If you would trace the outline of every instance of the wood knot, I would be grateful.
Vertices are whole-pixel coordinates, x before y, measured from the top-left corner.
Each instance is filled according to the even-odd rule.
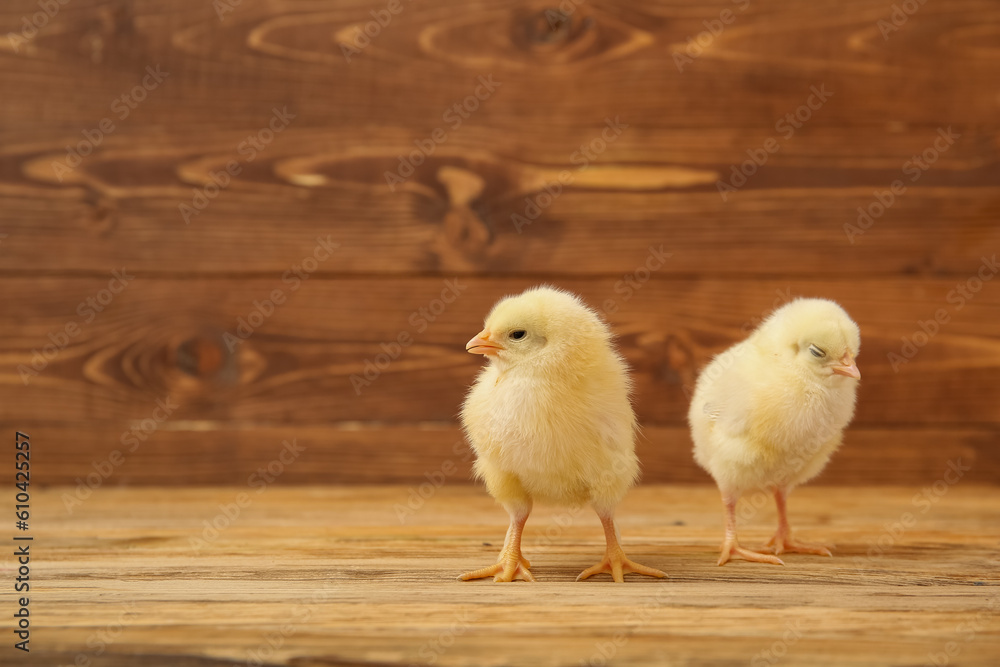
[[[175,356],[175,366],[187,375],[203,379],[216,376],[223,370],[226,360],[230,355],[223,349],[221,339],[207,336],[198,336],[184,340],[177,345]]]
[[[496,72],[498,77],[507,75],[502,70],[522,71],[539,67],[571,67],[582,70],[598,61],[618,60],[654,43],[653,34],[637,27],[591,3],[555,3],[549,0],[546,4],[530,3],[483,13],[479,20],[457,21],[420,35],[420,45],[427,55],[459,64],[474,71]]]
[[[467,255],[475,256],[485,250],[492,240],[492,233],[489,227],[471,206],[473,201],[481,195],[485,187],[485,182],[482,177],[468,170],[453,166],[442,166],[437,173],[437,178],[446,189],[450,207],[444,218],[445,236],[450,244]]]
[[[117,206],[115,200],[89,186],[84,201],[86,208],[82,214],[80,220],[81,226],[101,237],[108,237],[114,230],[117,223],[116,210]]]
[[[514,33],[511,41],[520,47],[534,51],[548,51],[567,47],[584,39],[594,29],[594,19],[590,16],[585,16],[578,8],[568,11],[555,7],[548,7],[543,9],[520,16],[513,23]]]
[[[561,9],[547,8],[528,20],[526,33],[529,40],[542,43],[547,43],[568,40],[572,23],[572,16]]]

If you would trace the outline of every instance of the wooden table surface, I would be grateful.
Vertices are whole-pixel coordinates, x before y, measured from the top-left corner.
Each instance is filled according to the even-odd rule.
[[[34,493],[31,654],[2,647],[0,665],[196,666],[211,665],[641,665],[852,665],[1000,665],[1000,558],[997,550],[1000,488],[946,483],[924,488],[814,487],[797,490],[790,504],[791,519],[803,539],[835,543],[834,559],[791,555],[783,568],[735,561],[721,568],[715,565],[722,529],[720,504],[714,487],[644,486],[633,490],[618,511],[624,547],[632,558],[670,573],[665,581],[627,575],[625,585],[614,585],[606,575],[578,584],[573,578],[603,554],[603,537],[592,511],[537,507],[525,532],[525,552],[540,583],[459,582],[457,574],[493,562],[503,541],[506,517],[480,487],[446,484],[418,503],[417,489],[400,486],[317,488],[102,488],[68,514],[62,487]],[[741,523],[744,544],[757,544],[770,534],[775,516],[770,504],[757,511],[750,503]],[[14,560],[7,554],[4,568],[9,576]],[[5,592],[4,615],[13,603]]]

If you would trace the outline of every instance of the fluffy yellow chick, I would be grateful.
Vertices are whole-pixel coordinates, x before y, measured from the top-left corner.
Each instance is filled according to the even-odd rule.
[[[577,581],[607,571],[619,583],[628,572],[664,577],[664,572],[629,561],[619,544],[612,512],[637,477],[639,468],[634,449],[636,421],[629,399],[630,382],[625,363],[613,346],[608,325],[572,293],[542,286],[499,300],[485,320],[484,329],[466,344],[468,352],[485,355],[489,363],[479,375],[462,408],[462,424],[476,455],[475,474],[484,480],[490,494],[510,513],[510,524],[497,564],[461,575],[462,581],[493,576],[495,581],[534,580],[520,547],[522,532],[534,500],[564,505],[590,503],[600,517],[608,546],[603,561],[579,574]]]
[[[688,415],[697,463],[713,476],[721,491],[726,514],[726,531],[719,566],[734,558],[783,565],[777,555],[784,552],[832,555],[826,547],[793,541],[786,515],[786,497],[793,488],[818,474],[841,443],[842,432],[853,417],[860,373],[855,361],[860,349],[859,328],[837,303],[823,299],[797,299],[774,312],[749,337],[713,359],[699,377]],[[765,548],[775,556],[743,548],[737,542],[735,510],[740,495],[759,488],[774,491],[779,521],[777,532]]]

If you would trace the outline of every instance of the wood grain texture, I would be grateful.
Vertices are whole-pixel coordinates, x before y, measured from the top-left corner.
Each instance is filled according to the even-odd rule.
[[[454,485],[470,484],[473,455],[457,425],[449,423],[399,424],[341,423],[331,425],[243,426],[227,423],[169,422],[133,447],[120,441],[126,430],[116,423],[89,423],[85,431],[72,426],[20,422],[19,426],[44,448],[34,468],[42,485],[127,485],[188,486],[242,485],[278,458],[288,441],[302,450],[294,465],[281,465],[281,484],[345,484],[400,483],[416,487],[427,482]],[[847,433],[844,444],[821,475],[810,483],[826,485],[931,484],[948,470],[950,461],[968,467],[964,480],[988,485],[1000,479],[1000,452],[996,445],[1000,433],[997,429],[929,428],[852,428]],[[637,452],[642,463],[641,483],[711,483],[710,477],[696,465],[691,454],[691,442],[687,428],[646,425],[638,441]]]
[[[629,273],[653,245],[673,254],[662,275],[837,277],[911,275],[960,276],[1000,248],[1000,191],[994,188],[928,189],[901,196],[891,210],[852,245],[843,227],[857,224],[859,206],[869,207],[899,174],[898,169],[849,188],[818,187],[770,192],[744,192],[724,203],[715,192],[631,192],[609,188],[566,189],[541,217],[518,233],[510,216],[522,214],[545,190],[525,190],[494,200],[475,200],[468,227],[481,231],[488,243],[468,246],[452,240],[445,224],[455,210],[448,192],[402,193],[393,201],[377,182],[366,185],[367,195],[333,187],[324,192],[269,192],[253,183],[232,185],[187,227],[177,209],[192,200],[192,187],[178,187],[156,199],[111,200],[94,191],[76,189],[60,198],[45,189],[8,203],[3,267],[10,271],[80,272],[98,276],[123,265],[146,276],[186,274],[280,274],[310,255],[318,237],[329,238],[342,247],[331,261],[318,265],[316,276],[474,274],[532,274],[547,279]]]
[[[702,481],[691,460],[682,422],[697,370],[785,298],[814,295],[839,299],[862,325],[864,375],[856,424],[860,443],[829,470],[831,483],[921,483],[952,455],[952,442],[974,454],[980,481],[1000,481],[990,449],[1000,426],[998,282],[989,282],[960,308],[950,294],[1000,251],[1000,101],[996,89],[1000,11],[988,0],[928,3],[887,33],[893,5],[874,0],[845,0],[829,6],[806,2],[582,2],[560,19],[543,2],[431,0],[409,3],[348,61],[341,49],[384,6],[366,1],[230,0],[71,0],[29,39],[16,36],[40,8],[35,0],[10,0],[0,13],[0,181],[0,427],[31,426],[52,442],[48,484],[70,483],[119,446],[122,434],[141,426],[168,397],[179,406],[114,480],[164,484],[238,481],[268,459],[274,435],[296,430],[310,434],[311,473],[289,472],[289,481],[420,482],[455,435],[455,414],[480,362],[461,351],[495,298],[545,280],[579,292],[607,313],[636,376],[636,406],[655,444],[642,452],[649,480]],[[222,338],[277,288],[289,299],[244,342],[228,347]],[[892,369],[889,359],[941,308],[951,318],[907,364]],[[414,341],[360,393],[350,381],[404,332]],[[716,185],[770,140],[778,146],[737,191],[721,198]],[[438,130],[447,135],[394,191],[384,175]],[[78,310],[121,269],[137,277],[91,320]],[[895,179],[907,188],[859,234],[858,207],[873,210]],[[455,277],[468,287],[433,320],[422,315]],[[698,50],[688,44],[727,12],[734,18]],[[882,431],[902,434],[918,448],[908,461],[904,445],[878,443]],[[214,195],[186,221],[180,207],[206,191]],[[215,196],[212,183],[231,161],[240,169]],[[645,283],[646,265],[655,251],[670,254]],[[276,110],[288,126],[265,137]],[[79,166],[64,172],[68,151],[82,153]],[[60,334],[71,322],[80,328],[63,347]],[[23,379],[19,368],[34,361],[40,374]],[[448,435],[442,443],[421,430],[428,424]],[[323,243],[337,247],[323,261],[313,261]],[[453,105],[471,100],[476,108],[457,116]],[[810,116],[792,128],[787,114]],[[816,89],[826,100],[807,108]],[[955,140],[933,146],[949,130]]]
[[[348,421],[454,421],[465,392],[483,362],[463,349],[496,299],[532,285],[531,279],[443,278],[308,280],[295,289],[276,275],[269,279],[183,280],[138,277],[89,323],[76,312],[79,303],[103,289],[108,282],[77,278],[7,279],[8,291],[0,297],[6,311],[20,314],[0,322],[0,381],[10,389],[5,414],[27,420],[67,422],[148,418],[157,400],[169,396],[180,406],[171,419],[285,424]],[[618,278],[559,281],[608,315],[636,381],[635,402],[642,423],[683,425],[696,374],[710,358],[747,334],[774,306],[794,297],[822,295],[839,301],[861,325],[863,343],[860,364],[863,371],[856,425],[997,425],[1000,389],[994,379],[1000,362],[996,313],[1000,303],[1000,279],[989,282],[959,308],[948,296],[960,281],[952,279],[780,280],[654,279],[616,293]],[[19,366],[30,368],[36,349],[41,355],[69,322],[79,324],[79,333],[24,384]],[[950,319],[904,364],[891,360],[940,308]],[[244,341],[240,322],[261,311],[273,311]],[[284,304],[262,305],[276,289],[283,292]],[[404,334],[412,341],[407,347],[397,343]]]
[[[580,3],[564,27],[548,33],[542,6],[517,2],[408,4],[362,53],[347,63],[337,44],[370,16],[368,3],[349,1],[316,5],[246,0],[220,20],[211,6],[195,0],[178,3],[74,0],[37,37],[4,58],[0,72],[14,87],[29,79],[43,82],[44,95],[14,95],[0,112],[0,214],[10,230],[4,267],[99,272],[123,263],[144,271],[222,273],[284,270],[318,234],[332,233],[350,249],[319,272],[438,272],[618,273],[654,239],[678,250],[666,273],[961,273],[966,263],[997,249],[1000,175],[993,72],[998,60],[988,38],[999,30],[1000,16],[988,1],[925,8],[884,41],[875,23],[892,11],[874,0],[840,2],[835,10],[795,0],[747,7],[692,64],[679,73],[672,57],[734,3]],[[855,247],[842,230],[885,188],[950,125],[961,135]],[[177,211],[229,159],[241,160],[240,143],[266,126],[276,105],[296,117],[189,226]],[[771,137],[782,146],[728,203],[717,196],[715,182]],[[440,126],[449,136],[397,193],[388,190],[383,173]],[[510,219],[566,168],[575,178],[541,220],[518,235]],[[116,125],[77,169],[59,180],[52,166],[105,117]],[[454,104],[472,94],[481,75],[493,74],[502,85],[455,129],[443,117]],[[121,121],[113,101],[142,81],[150,64],[170,75]],[[804,104],[817,84],[833,92],[829,100],[788,139],[775,125]],[[629,128],[581,171],[578,149],[599,138],[607,117],[619,117]],[[28,0],[17,0],[3,9],[11,25],[37,7]],[[463,200],[448,170],[483,183]]]
[[[176,77],[172,91],[151,99],[143,111],[147,124],[217,124],[221,106],[235,125],[256,124],[258,111],[278,102],[301,101],[303,125],[354,125],[358,120],[417,128],[439,121],[442,110],[465,95],[478,73],[517,78],[522,92],[484,110],[485,121],[549,123],[551,115],[566,117],[571,128],[614,112],[626,99],[637,121],[661,126],[704,127],[771,126],[774,118],[801,104],[805,91],[820,78],[843,99],[858,100],[831,109],[826,122],[844,124],[995,122],[995,100],[981,88],[991,82],[998,55],[991,47],[1000,17],[992,3],[976,0],[926,7],[885,41],[876,22],[891,15],[891,6],[865,0],[839,2],[836,10],[792,0],[749,6],[685,72],[679,73],[671,57],[733,3],[579,3],[566,29],[548,30],[542,5],[509,1],[496,3],[444,1],[407,6],[362,55],[347,63],[339,47],[341,33],[371,19],[371,4],[357,0],[309,5],[288,1],[246,0],[221,20],[212,6],[194,0],[82,1],[60,12],[51,26],[17,53],[5,43],[5,56],[21,58],[22,67],[8,75],[17,81],[44,80],[47,96],[16,95],[5,108],[3,120],[42,117],[50,124],[75,128],[81,116],[101,118],[112,99],[154,62]],[[22,15],[38,10],[30,0],[19,0],[4,5],[5,24],[18,27]],[[734,86],[742,93],[743,105],[718,104],[718,97]],[[80,77],[99,86],[85,96],[78,95]],[[223,108],[223,99],[241,102]]]
[[[715,488],[646,487],[632,492],[618,512],[624,548],[635,558],[667,570],[669,580],[630,577],[620,586],[605,577],[577,583],[572,578],[603,553],[600,526],[590,513],[537,508],[525,531],[524,550],[540,583],[456,582],[458,572],[494,560],[506,526],[503,512],[479,489],[442,488],[401,524],[393,507],[406,501],[405,487],[265,489],[203,543],[195,541],[240,489],[103,489],[70,516],[60,507],[61,488],[36,495],[41,517],[33,529],[45,556],[34,563],[32,661],[0,651],[0,665],[71,664],[78,654],[93,660],[98,639],[105,638],[102,665],[240,665],[256,656],[265,665],[575,665],[612,656],[616,665],[744,665],[779,655],[784,665],[871,666],[923,664],[953,643],[953,664],[992,667],[1000,650],[1000,591],[994,536],[987,533],[999,518],[997,490],[958,483],[922,514],[913,502],[916,488],[806,488],[793,495],[790,514],[802,537],[836,542],[834,559],[790,555],[782,568],[737,561],[719,569],[714,563],[722,528]],[[765,538],[774,524],[769,506],[747,518],[741,534],[749,544]],[[918,515],[912,526],[886,542],[885,530],[907,512]]]
[[[901,138],[878,130],[862,130],[846,144],[843,129],[822,128],[788,142],[738,191],[723,201],[714,185],[774,133],[644,129],[634,124],[588,166],[572,163],[581,145],[600,137],[601,119],[594,128],[567,136],[527,129],[527,146],[511,146],[505,128],[469,129],[442,146],[396,193],[386,186],[384,174],[397,170],[398,155],[413,149],[407,134],[395,129],[350,133],[366,149],[315,155],[318,146],[338,146],[344,139],[338,131],[290,128],[186,224],[180,210],[231,160],[240,158],[236,147],[258,128],[221,130],[182,151],[193,139],[188,130],[157,138],[126,130],[107,138],[109,155],[94,154],[60,185],[50,173],[53,156],[41,160],[34,142],[0,156],[12,174],[37,174],[43,183],[10,182],[5,265],[11,270],[103,272],[123,264],[145,274],[216,274],[281,272],[311,253],[317,237],[331,237],[342,249],[316,269],[317,275],[439,273],[528,273],[546,276],[613,274],[629,271],[652,244],[674,254],[662,274],[838,276],[918,274],[957,275],[1000,248],[1000,173],[996,134],[962,129],[962,138],[914,183],[902,167],[934,143],[936,128],[923,127]],[[895,179],[908,187],[866,233],[856,234],[859,207],[879,206],[873,193],[885,191]],[[545,209],[533,214],[530,202],[545,203],[563,170],[573,179]],[[467,195],[446,176],[457,171],[482,185]],[[703,179],[696,185],[675,185],[671,173],[679,169]],[[514,216],[539,216],[529,225],[515,223]]]

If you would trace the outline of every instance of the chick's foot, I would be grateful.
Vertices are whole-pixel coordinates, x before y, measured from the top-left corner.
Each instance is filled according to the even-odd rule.
[[[766,545],[767,550],[777,555],[784,553],[797,553],[819,555],[833,557],[829,548],[823,545],[799,542],[792,539],[791,530],[787,515],[787,499],[788,491],[783,488],[778,488],[774,492],[778,514],[778,527],[776,533]]]
[[[501,554],[497,564],[460,575],[459,579],[465,581],[493,576],[495,582],[510,582],[518,579],[531,582],[536,581],[529,569],[531,563],[521,555],[519,551],[504,550]]]
[[[724,565],[733,558],[740,558],[747,561],[764,563],[778,565],[784,565],[783,561],[776,556],[757,552],[746,548],[740,547],[736,540],[727,538],[723,544],[721,551],[721,555],[717,564],[719,566]]]
[[[577,577],[577,581],[584,580],[596,574],[605,573],[610,573],[614,581],[618,583],[624,583],[624,574],[633,573],[662,578],[667,577],[666,573],[654,568],[642,565],[628,559],[620,548],[615,548],[607,551],[603,559],[597,564],[585,570]]]
[[[792,539],[790,534],[779,532],[770,539],[765,548],[770,552],[779,555],[783,553],[796,553],[818,555],[832,557],[832,553],[828,547],[820,544],[813,544],[796,541]]]

